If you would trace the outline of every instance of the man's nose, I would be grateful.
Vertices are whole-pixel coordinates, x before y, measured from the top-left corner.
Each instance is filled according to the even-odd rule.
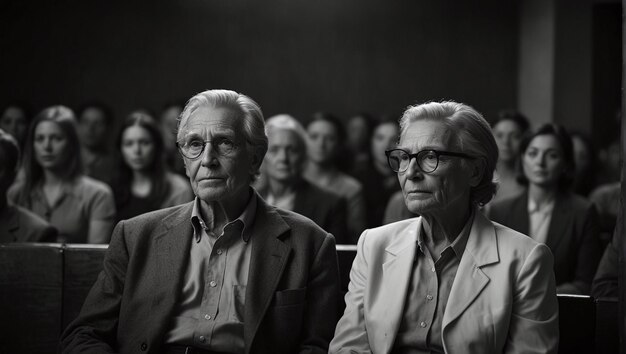
[[[201,158],[201,164],[206,167],[207,166],[215,166],[217,163],[217,153],[213,147],[214,146],[210,143],[206,143],[206,144],[202,153]]]

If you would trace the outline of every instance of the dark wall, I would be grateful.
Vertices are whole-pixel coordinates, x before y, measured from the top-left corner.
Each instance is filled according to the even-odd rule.
[[[34,1],[0,2],[0,105],[15,98],[30,101],[37,109],[57,102],[73,106],[93,98],[110,102],[119,117],[140,106],[158,111],[163,103],[175,99],[185,99],[206,88],[229,88],[248,94],[260,103],[266,114],[291,113],[301,117],[318,110],[330,111],[343,116],[356,111],[383,113],[400,111],[410,104],[428,100],[453,99],[469,103],[489,117],[502,108],[515,106],[518,38],[517,10],[507,1],[456,2],[452,1],[300,0],[235,1],[179,0],[175,1]]]

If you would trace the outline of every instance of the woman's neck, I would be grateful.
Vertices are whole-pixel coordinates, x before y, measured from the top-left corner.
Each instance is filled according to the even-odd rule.
[[[553,200],[556,196],[557,192],[556,186],[542,186],[535,184],[530,184],[528,190],[529,197],[538,205],[542,205]]]
[[[324,185],[328,184],[332,177],[337,173],[337,169],[332,165],[326,164],[322,164],[311,161],[310,160],[307,164],[305,171],[306,176],[310,179]]]
[[[275,197],[281,197],[290,193],[294,191],[294,187],[295,183],[290,183],[286,181],[280,181],[272,179],[269,179],[268,183],[269,189],[270,194]]]
[[[439,217],[432,215],[422,215],[423,218],[422,227],[425,233],[424,240],[432,256],[437,259],[443,250],[457,238],[463,229],[471,214],[471,210],[467,208],[460,213],[451,216],[443,216]]]
[[[152,179],[146,172],[133,170],[133,176],[131,184],[131,191],[132,195],[139,197],[145,197],[149,195],[151,191],[152,187]]]
[[[65,181],[65,178],[59,173],[53,170],[49,169],[43,169],[44,183],[45,185],[50,186],[58,186],[62,185]]]

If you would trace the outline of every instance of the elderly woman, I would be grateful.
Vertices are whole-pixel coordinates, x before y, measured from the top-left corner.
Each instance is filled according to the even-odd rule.
[[[419,352],[462,353],[556,353],[558,344],[558,312],[551,253],[547,247],[519,233],[488,220],[477,208],[491,200],[496,187],[492,181],[498,154],[497,146],[488,124],[479,113],[469,106],[453,102],[426,103],[408,108],[399,122],[401,127],[399,146],[387,152],[390,169],[397,173],[408,209],[422,216],[365,231],[360,237],[355,260],[351,272],[345,312],[338,324],[330,349],[330,353],[415,353]]]
[[[81,157],[74,112],[65,106],[53,106],[45,109],[35,117],[29,129],[26,139],[24,161],[25,178],[14,185],[9,192],[9,199],[16,204],[30,210],[47,221],[59,231],[57,242],[78,243],[108,243],[114,224],[115,210],[113,196],[110,188],[104,183],[83,175]]]
[[[601,255],[598,218],[595,208],[589,201],[572,193],[571,188],[575,172],[572,142],[570,136],[563,127],[553,124],[546,124],[522,141],[520,152],[522,169],[521,182],[528,186],[527,190],[520,195],[493,204],[489,215],[493,220],[526,234],[538,242],[545,243],[554,255],[554,270],[558,293],[589,294],[594,274]]]
[[[333,234],[338,244],[348,243],[346,221],[346,205],[344,199],[313,185],[302,178],[302,173],[306,159],[306,132],[299,122],[294,118],[288,115],[278,115],[268,119],[266,123],[266,131],[268,138],[268,151],[264,159],[263,173],[266,183],[259,191],[269,204],[304,215],[312,220],[326,231]]]

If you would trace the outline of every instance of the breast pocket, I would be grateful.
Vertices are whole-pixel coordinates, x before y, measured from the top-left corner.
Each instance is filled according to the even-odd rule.
[[[286,306],[298,305],[304,303],[306,296],[306,288],[300,288],[296,289],[289,289],[281,291],[278,291],[275,293],[274,304],[275,307]]]

